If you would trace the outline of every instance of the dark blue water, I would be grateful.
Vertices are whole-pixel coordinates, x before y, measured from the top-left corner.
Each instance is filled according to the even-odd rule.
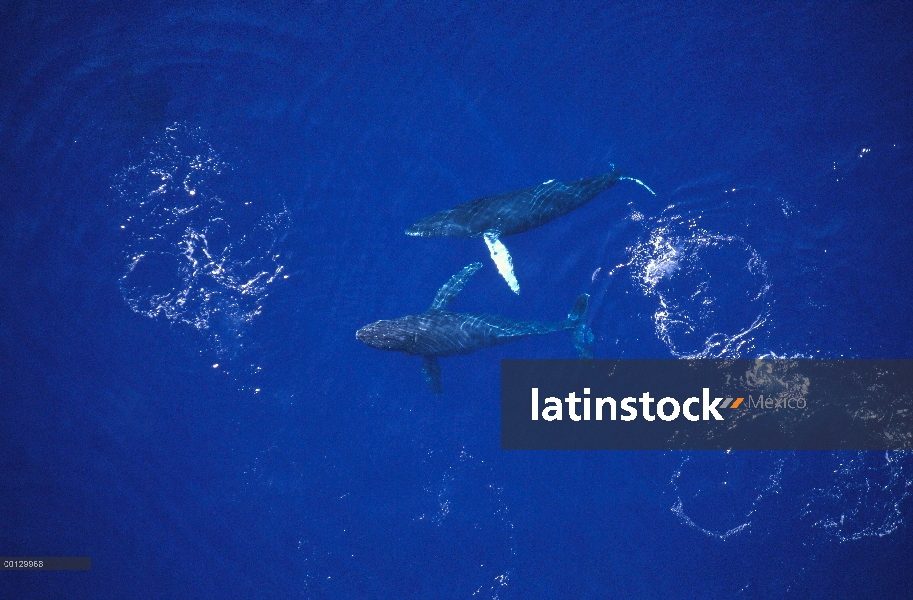
[[[499,448],[499,359],[575,356],[570,337],[558,334],[442,361],[444,395],[429,394],[417,358],[367,348],[353,334],[367,322],[424,311],[446,278],[476,259],[485,265],[455,301],[454,309],[549,321],[565,316],[578,293],[590,293],[596,357],[913,357],[911,246],[913,234],[913,12],[907,3],[643,4],[494,7],[476,3],[345,3],[332,1],[303,3],[86,4],[8,1],[0,9],[0,553],[6,556],[91,556],[91,572],[0,573],[1,598],[900,598],[912,595],[913,456],[902,453],[734,453],[502,452]],[[603,173],[614,163],[657,192],[623,181],[578,211],[534,231],[506,239],[523,292],[515,296],[494,270],[481,240],[409,238],[403,231],[418,218],[480,196]]]

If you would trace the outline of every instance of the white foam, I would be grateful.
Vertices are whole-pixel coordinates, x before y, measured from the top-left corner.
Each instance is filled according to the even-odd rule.
[[[149,142],[146,156],[116,176],[114,187],[118,207],[127,213],[126,219],[131,225],[126,251],[126,271],[119,281],[124,301],[138,314],[190,326],[202,333],[218,352],[233,352],[238,346],[242,333],[261,309],[269,288],[285,271],[275,247],[289,226],[288,211],[264,215],[252,230],[233,226],[238,206],[250,204],[221,198],[214,187],[227,168],[198,130],[177,124]]]
[[[667,346],[674,356],[682,358],[736,358],[751,346],[756,331],[766,323],[770,308],[767,296],[770,288],[766,266],[760,255],[740,237],[709,232],[697,227],[695,220],[683,221],[676,220],[652,230],[648,238],[629,248],[631,275],[644,294],[656,298],[658,306],[653,316],[657,335]],[[744,287],[746,297],[735,298],[727,293],[724,283],[737,282]]]
[[[909,505],[913,496],[913,452],[900,450],[881,452],[833,453],[831,459],[839,464],[829,472],[829,481],[806,494],[806,504],[802,511],[802,517],[811,521],[811,526],[825,534],[842,542],[850,542],[872,537],[883,537],[891,534],[904,525],[904,517],[909,514]]]

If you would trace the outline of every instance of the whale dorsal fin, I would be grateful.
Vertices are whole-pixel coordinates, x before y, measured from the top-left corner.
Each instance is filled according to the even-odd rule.
[[[465,267],[458,273],[454,275],[440,288],[429,309],[429,311],[443,310],[463,288],[468,280],[476,271],[482,267],[482,263],[476,262]]]

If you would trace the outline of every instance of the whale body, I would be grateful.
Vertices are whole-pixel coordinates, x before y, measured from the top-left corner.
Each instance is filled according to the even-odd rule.
[[[423,357],[425,375],[431,390],[438,395],[442,393],[438,358],[460,354],[466,354],[526,337],[564,331],[572,332],[578,353],[582,357],[590,357],[593,334],[586,325],[585,320],[589,295],[579,295],[567,319],[558,323],[520,322],[494,315],[457,313],[444,310],[474,273],[483,266],[474,262],[452,277],[438,292],[429,309],[421,314],[407,316],[392,320],[381,320],[359,329],[355,335],[358,340],[377,349],[390,350]]]
[[[540,226],[566,214],[584,205],[620,180],[632,180],[648,187],[640,181],[624,175],[612,165],[612,170],[601,175],[568,183],[549,180],[536,187],[480,198],[421,219],[405,231],[407,235],[425,237],[483,237],[493,260],[502,276],[515,293],[519,293],[519,285],[513,272],[513,265],[509,252],[499,238],[524,232]]]

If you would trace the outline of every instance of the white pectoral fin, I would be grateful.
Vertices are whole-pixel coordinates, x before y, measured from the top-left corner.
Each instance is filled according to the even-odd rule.
[[[484,233],[484,240],[489,250],[491,257],[499,272],[505,280],[513,292],[519,295],[520,289],[517,280],[514,274],[512,260],[510,255],[507,249],[499,239],[497,233]]]

